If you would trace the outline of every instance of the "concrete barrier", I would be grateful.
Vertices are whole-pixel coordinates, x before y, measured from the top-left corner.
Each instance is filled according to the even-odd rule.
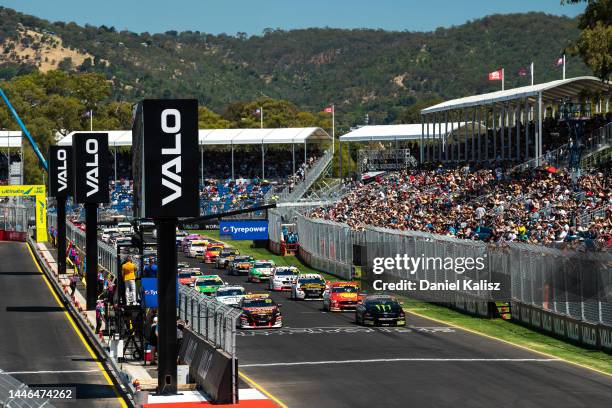
[[[234,361],[229,354],[215,347],[201,336],[190,329],[184,329],[181,349],[179,352],[179,362],[189,365],[189,377],[191,382],[195,382],[216,404],[230,404],[237,403],[238,387],[238,365],[237,360]]]

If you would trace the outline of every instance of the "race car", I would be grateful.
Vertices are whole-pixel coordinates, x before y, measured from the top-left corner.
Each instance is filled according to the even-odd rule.
[[[395,297],[388,295],[370,295],[365,297],[362,303],[357,306],[355,314],[355,322],[360,325],[381,326],[406,326],[405,314],[400,304]]]
[[[207,249],[208,241],[204,240],[193,240],[188,243],[185,253],[187,257],[195,258],[204,256],[206,249]]]
[[[209,243],[207,246],[205,251],[202,257],[201,257],[204,263],[214,263],[216,260],[218,256],[224,248],[224,244],[213,243]]]
[[[238,307],[241,301],[244,297],[246,293],[244,287],[240,286],[229,285],[225,285],[218,288],[215,296],[218,301],[224,304],[231,306]]]
[[[194,282],[200,273],[199,268],[179,268],[178,271],[178,279],[180,284],[185,285],[193,286]]]
[[[234,259],[238,254],[239,256],[239,251],[236,249],[228,249],[226,248],[220,252],[216,259],[215,267],[218,269],[226,269],[230,261],[234,260]]]
[[[266,294],[247,294],[241,301],[239,306],[242,310],[242,314],[238,321],[238,327],[243,329],[250,328],[282,328],[282,316],[279,306]]]
[[[275,291],[291,290],[291,286],[294,279],[299,275],[299,271],[297,267],[291,266],[288,267],[284,266],[276,267],[272,275],[269,280],[269,289]]]
[[[251,269],[249,270],[248,279],[249,282],[261,282],[270,278],[275,268],[275,265],[273,261],[263,260],[256,260],[252,265]]]
[[[253,257],[249,256],[240,255],[235,257],[233,261],[228,264],[229,274],[232,275],[248,275],[253,263]]]
[[[332,282],[324,293],[323,300],[323,308],[328,311],[334,311],[355,310],[358,304],[362,301],[363,297],[359,292],[359,285],[355,282]]]
[[[292,282],[291,293],[291,298],[304,300],[311,299],[319,300],[322,299],[326,288],[326,281],[318,274],[301,274]]]
[[[196,278],[194,284],[195,289],[202,293],[206,295],[214,295],[218,288],[224,284],[223,280],[217,275],[205,275]]]

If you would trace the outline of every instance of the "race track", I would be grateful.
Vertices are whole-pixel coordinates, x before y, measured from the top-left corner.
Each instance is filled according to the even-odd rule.
[[[52,405],[59,407],[121,407],[120,402],[95,361],[90,354],[68,319],[63,307],[58,305],[44,279],[34,263],[26,245],[22,243],[0,242],[0,320],[1,324],[0,337],[0,368],[25,384],[55,387],[75,387],[77,400],[53,400]]]
[[[321,301],[291,301],[286,292],[271,295],[281,306],[285,328],[265,330],[239,330],[237,343],[240,371],[256,382],[289,407],[453,407],[548,407],[552,408],[609,407],[612,400],[612,377],[601,374],[494,340],[411,315],[406,328],[363,328],[355,325],[353,313],[328,313],[321,311]],[[243,285],[250,292],[266,292],[266,285],[246,283],[246,277],[229,276],[211,266],[200,264],[205,273],[218,273],[228,282]],[[178,255],[181,261],[188,260]]]

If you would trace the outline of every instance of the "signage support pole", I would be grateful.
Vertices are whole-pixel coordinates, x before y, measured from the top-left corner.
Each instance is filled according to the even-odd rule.
[[[97,280],[98,258],[97,227],[97,210],[98,204],[94,203],[85,203],[86,217],[86,287],[86,310],[95,310],[97,299]]]
[[[57,251],[58,273],[60,276],[66,274],[66,203],[66,197],[59,197],[56,199],[57,205]]]
[[[159,218],[155,220],[158,233],[157,243],[158,251],[158,271],[157,276],[158,298],[158,346],[159,350],[158,367],[158,394],[177,394],[177,358],[178,348],[176,323],[177,313],[177,298],[176,294],[177,274],[176,229],[177,218]]]

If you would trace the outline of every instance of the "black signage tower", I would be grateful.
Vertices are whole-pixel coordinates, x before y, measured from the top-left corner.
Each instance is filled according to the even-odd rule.
[[[50,146],[48,158],[49,158],[49,197],[55,197],[57,204],[57,248],[58,274],[62,275],[66,273],[66,214],[65,210],[67,197],[73,195],[72,147],[68,146]]]
[[[84,204],[86,212],[86,257],[85,261],[86,271],[86,298],[87,310],[95,310],[98,293],[97,292],[98,253],[97,235],[97,208],[100,203],[109,203],[109,174],[108,167],[110,158],[108,144],[108,133],[87,133],[83,132],[73,134],[73,154],[74,186],[75,202]]]
[[[132,130],[133,140],[134,211],[135,217],[142,218],[154,218],[158,234],[157,242],[158,254],[158,348],[159,352],[158,365],[158,394],[174,394],[177,390],[177,378],[176,293],[177,277],[176,226],[178,217],[194,217],[199,215],[198,149],[198,109],[197,100],[144,100],[136,106]]]

